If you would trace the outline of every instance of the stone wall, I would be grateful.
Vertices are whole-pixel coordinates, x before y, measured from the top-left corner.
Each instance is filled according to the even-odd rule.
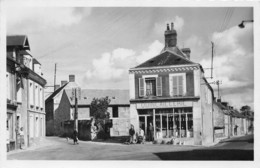
[[[55,111],[54,124],[55,133],[53,133],[57,136],[63,135],[64,132],[63,127],[63,122],[66,121],[70,120],[70,103],[67,96],[65,92],[63,92],[62,97],[60,103],[58,107]]]

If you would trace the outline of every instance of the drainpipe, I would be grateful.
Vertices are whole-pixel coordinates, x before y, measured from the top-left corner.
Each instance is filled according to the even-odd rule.
[[[26,78],[27,82],[27,147],[29,147],[29,143],[30,139],[29,141],[30,138],[29,133],[30,135],[29,129],[30,123],[29,125],[30,120],[29,115],[29,109],[30,105],[29,100],[30,102],[29,95],[30,97],[29,92],[29,88],[30,90],[29,86],[29,82],[28,78]]]

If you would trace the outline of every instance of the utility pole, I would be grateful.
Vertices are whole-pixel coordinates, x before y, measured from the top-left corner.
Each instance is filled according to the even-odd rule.
[[[214,49],[214,44],[215,43],[211,42],[212,46],[212,53],[211,66],[211,80],[213,77],[213,63]]]
[[[56,64],[55,62],[55,66],[54,77],[54,93],[56,88],[56,86],[55,88],[56,82]]]
[[[78,102],[77,93],[77,88],[75,88],[75,106],[74,121],[74,129],[78,131],[78,103],[77,100]]]
[[[217,79],[216,83],[218,87],[218,99],[220,99],[219,89],[219,85],[223,83],[222,82],[218,80]]]

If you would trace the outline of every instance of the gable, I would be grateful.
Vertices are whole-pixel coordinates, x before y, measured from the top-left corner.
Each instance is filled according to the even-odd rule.
[[[136,68],[147,67],[165,66],[177,65],[181,65],[194,64],[193,62],[183,57],[168,51],[166,51],[156,56],[141,64],[136,67]]]
[[[27,36],[23,35],[16,35],[12,36],[7,36],[7,46],[12,46],[10,47],[18,46],[23,48],[26,49],[30,50],[29,42]]]

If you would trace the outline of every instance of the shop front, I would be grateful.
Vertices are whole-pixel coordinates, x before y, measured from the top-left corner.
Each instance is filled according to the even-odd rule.
[[[153,134],[154,139],[175,138],[193,138],[193,101],[163,101],[161,102],[146,102],[136,103],[136,107],[138,115],[139,123],[139,127],[143,128],[148,141],[148,136],[150,129],[150,125],[154,126],[153,127]]]

